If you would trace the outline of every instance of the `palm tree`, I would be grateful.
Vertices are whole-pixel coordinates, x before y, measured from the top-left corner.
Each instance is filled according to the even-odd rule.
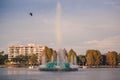
[[[29,59],[29,65],[30,63],[33,67],[36,63],[37,65],[37,56],[34,54],[32,54]]]

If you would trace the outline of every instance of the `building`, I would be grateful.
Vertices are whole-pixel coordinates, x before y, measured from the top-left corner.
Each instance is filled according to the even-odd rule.
[[[19,55],[21,55],[28,56],[32,54],[36,54],[38,57],[39,59],[39,57],[44,49],[45,49],[45,46],[41,46],[32,44],[28,44],[27,46],[22,45],[16,46],[10,46],[8,49],[8,59],[10,60],[15,57]]]

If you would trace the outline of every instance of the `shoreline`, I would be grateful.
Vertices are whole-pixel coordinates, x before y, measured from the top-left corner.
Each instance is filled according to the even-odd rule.
[[[85,68],[83,67],[88,68],[120,68],[120,65],[115,66],[113,67],[106,65],[103,65],[99,66],[95,67],[97,66],[88,67],[90,66],[79,66],[79,68]]]
[[[106,65],[102,65],[97,67],[95,66],[90,67],[88,66],[80,66],[77,68],[85,68],[83,67],[88,68],[120,68],[120,65],[115,66],[113,67]],[[0,68],[29,68],[29,66],[19,66],[7,65],[0,65]],[[37,66],[36,65],[36,67],[37,67]]]

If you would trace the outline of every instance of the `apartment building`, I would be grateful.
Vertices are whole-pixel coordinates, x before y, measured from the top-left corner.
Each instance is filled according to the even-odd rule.
[[[37,54],[38,56],[39,57],[44,49],[45,49],[45,46],[41,46],[33,44],[27,44],[29,45],[24,45],[14,46],[10,46],[8,49],[8,58],[10,61],[12,57],[13,58],[19,55],[23,55],[27,56],[33,54]]]

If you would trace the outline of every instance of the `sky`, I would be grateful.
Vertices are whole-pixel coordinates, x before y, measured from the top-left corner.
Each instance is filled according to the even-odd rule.
[[[109,51],[115,51],[119,53],[120,53],[120,0],[59,0],[61,4],[61,39],[62,37],[61,42],[62,48],[66,48],[68,52],[71,48],[78,54],[86,54],[86,50],[91,49],[95,49],[100,50],[102,54],[106,53]],[[14,45],[26,45],[30,43],[33,43],[37,45],[43,45],[56,49],[56,30],[55,32],[56,24],[55,26],[56,20],[56,9],[58,0],[4,0],[0,0],[0,51],[5,50],[7,54],[7,51],[8,47]],[[33,14],[33,16],[28,15],[31,11]]]

